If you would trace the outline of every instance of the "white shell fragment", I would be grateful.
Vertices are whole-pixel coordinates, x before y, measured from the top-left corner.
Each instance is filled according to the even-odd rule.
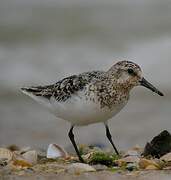
[[[61,157],[66,158],[68,157],[68,153],[60,146],[56,144],[50,144],[47,150],[47,153],[46,157],[48,158],[52,158],[53,159]]]
[[[75,174],[79,174],[85,172],[94,172],[97,170],[91,166],[87,164],[79,163],[74,163],[70,165],[66,168],[66,171],[69,173]]]
[[[168,153],[164,155],[159,159],[162,160],[163,160],[167,162],[171,162],[171,152],[169,153]]]
[[[31,147],[27,146],[26,147],[22,147],[19,152],[21,153],[19,154],[22,154],[31,150]]]
[[[5,148],[0,148],[0,161],[4,161],[7,162],[11,161],[13,157],[13,153],[9,150]]]
[[[131,150],[127,151],[124,155],[124,157],[131,156],[135,156],[140,157],[140,155],[137,151],[133,150]]]
[[[32,164],[36,164],[37,162],[38,156],[36,151],[34,150],[30,150],[32,151],[29,151],[23,154],[22,155],[25,160]]]
[[[136,156],[128,156],[126,157],[119,160],[121,160],[126,162],[127,163],[138,163],[140,160],[140,158]]]

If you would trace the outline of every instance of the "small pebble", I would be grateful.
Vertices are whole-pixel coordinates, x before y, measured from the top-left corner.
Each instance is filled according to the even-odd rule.
[[[92,167],[96,169],[96,171],[108,170],[107,169],[109,168],[107,166],[99,164],[94,165]]]
[[[95,168],[87,164],[79,163],[74,163],[70,165],[66,168],[66,172],[73,174],[78,174],[86,172],[94,172],[97,170]]]
[[[132,171],[136,169],[137,169],[137,163],[128,163],[126,167],[126,168],[128,171]]]

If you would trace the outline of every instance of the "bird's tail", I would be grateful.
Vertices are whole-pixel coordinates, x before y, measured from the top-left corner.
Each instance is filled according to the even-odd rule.
[[[41,96],[42,94],[43,87],[42,89],[39,85],[39,87],[22,87],[21,90],[23,93],[29,96],[32,94],[33,95],[37,96]]]
[[[21,90],[22,92],[30,97],[39,103],[47,107],[51,106],[50,105],[50,101],[49,100],[51,96],[51,93],[47,91],[47,87],[43,86],[39,86],[35,87],[22,87]]]

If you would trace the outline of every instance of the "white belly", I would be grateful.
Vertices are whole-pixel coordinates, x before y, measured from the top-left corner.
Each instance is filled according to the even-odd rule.
[[[99,122],[104,122],[106,121],[115,115],[126,105],[127,101],[121,104],[113,106],[112,110],[106,107],[101,109],[100,104],[96,104],[95,102],[88,100],[86,100],[84,95],[82,94],[84,93],[80,93],[76,95],[74,95],[66,101],[64,102],[58,102],[53,98],[50,99],[50,102],[52,106],[52,110],[55,115],[60,118],[70,122],[71,124],[76,125],[86,125]]]

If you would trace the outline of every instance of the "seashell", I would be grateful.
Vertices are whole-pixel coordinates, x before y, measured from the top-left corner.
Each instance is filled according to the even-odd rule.
[[[169,167],[164,167],[163,170],[171,170],[171,166],[167,166]]]
[[[26,152],[31,150],[31,147],[27,146],[26,147],[22,147],[19,152],[21,153],[19,154],[22,154]]]
[[[142,154],[142,153],[144,149],[142,148],[138,145],[135,146],[131,149],[134,150],[141,154]]]
[[[138,163],[140,160],[140,158],[136,156],[128,156],[122,159],[123,160],[128,163]]]
[[[142,152],[143,152],[143,149],[141,148],[137,145],[136,146],[129,150],[125,153],[123,155],[124,157],[129,156],[136,156],[140,157]]]
[[[20,159],[22,160],[15,159],[12,164],[14,165],[12,166],[19,167],[22,169],[23,168],[28,168],[33,167],[31,166],[33,165],[25,160],[24,160]]]
[[[3,161],[7,162],[11,161],[13,157],[13,153],[9,150],[5,148],[0,148],[0,160]]]
[[[81,163],[74,163],[70,165],[66,168],[66,171],[69,173],[75,174],[78,174],[86,172],[94,172],[97,170],[91,166],[87,164]]]
[[[38,156],[36,151],[35,150],[31,150],[31,151],[26,152],[23,154],[22,155],[25,160],[32,164],[36,164],[37,162]]]
[[[168,153],[162,156],[160,159],[161,160],[168,162],[170,162],[171,160],[171,152],[169,153]]]
[[[121,167],[122,166],[126,165],[128,163],[139,163],[140,159],[139,157],[135,156],[128,156],[126,157],[115,161],[116,164]]]
[[[68,157],[68,153],[60,146],[56,144],[50,144],[48,147],[47,153],[46,157],[48,158],[52,158],[53,159],[61,157],[66,158]]]
[[[120,159],[118,160],[117,160],[114,162],[118,165],[116,166],[123,167],[121,166],[126,166],[127,162],[123,161],[125,160]]]
[[[147,167],[151,165],[156,166],[156,168],[160,169],[159,163],[158,165],[155,161],[146,159],[145,158],[141,158],[143,159],[140,159],[139,163],[139,167],[142,169],[146,169]]]
[[[91,152],[82,156],[85,161],[86,161],[90,160],[94,153],[95,152]]]
[[[154,165],[149,165],[144,169],[147,170],[159,170],[159,167],[157,167]]]
[[[124,155],[124,157],[131,156],[135,156],[140,157],[139,151],[138,153],[136,150],[128,150]]]

